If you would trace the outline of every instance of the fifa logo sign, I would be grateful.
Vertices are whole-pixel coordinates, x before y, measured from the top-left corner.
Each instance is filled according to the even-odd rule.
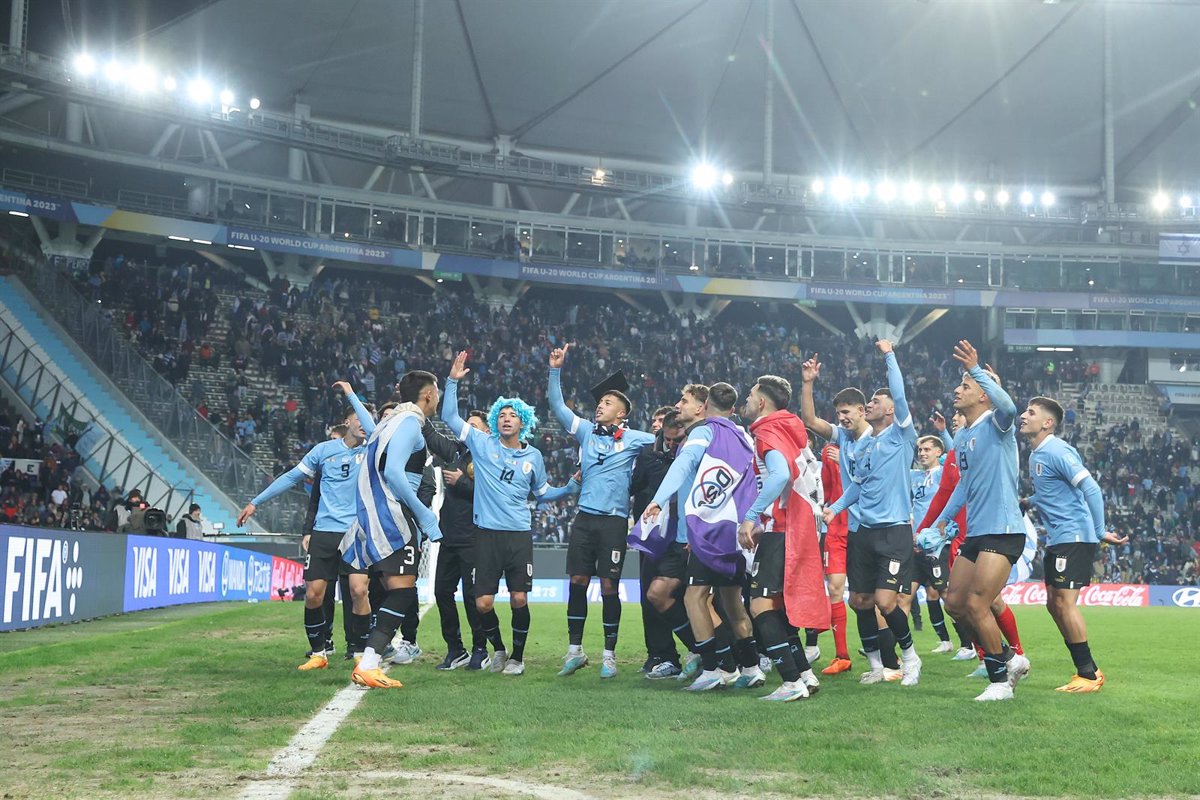
[[[4,558],[3,623],[18,623],[55,620],[74,615],[76,608],[76,593],[83,585],[83,568],[79,564],[79,543],[60,539],[14,536],[7,539],[7,551]]]

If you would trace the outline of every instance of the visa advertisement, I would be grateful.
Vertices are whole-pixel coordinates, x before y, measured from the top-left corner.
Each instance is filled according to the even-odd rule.
[[[127,539],[124,590],[124,612],[179,604],[231,600],[270,600],[272,593],[273,557],[265,554],[199,541],[130,535]]]

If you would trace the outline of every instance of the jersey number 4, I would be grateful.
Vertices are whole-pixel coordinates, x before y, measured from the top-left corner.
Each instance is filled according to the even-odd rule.
[[[511,484],[513,480],[516,472],[512,469],[502,469],[499,476],[499,479],[504,482]]]

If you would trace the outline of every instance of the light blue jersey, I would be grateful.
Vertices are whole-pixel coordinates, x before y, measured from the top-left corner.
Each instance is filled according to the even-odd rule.
[[[1029,469],[1035,493],[1030,499],[1040,513],[1047,532],[1047,546],[1076,542],[1097,543],[1103,538],[1105,525],[1103,498],[1099,486],[1084,466],[1076,449],[1051,434],[1029,453]]]
[[[791,477],[791,472],[784,454],[777,450],[769,450],[761,460],[756,456],[758,493],[743,521],[759,521],[761,517],[782,494],[789,485]]]
[[[676,499],[676,519],[681,521],[677,526],[677,542],[687,543],[687,525],[682,523],[687,518],[685,508],[687,497],[695,481],[699,466],[707,449],[713,438],[712,428],[705,424],[698,424],[690,431],[685,441],[680,447],[677,454],[651,502],[663,509],[674,495]]]
[[[593,515],[628,517],[630,508],[630,483],[635,462],[643,448],[653,446],[656,438],[653,434],[625,428],[618,430],[619,436],[596,435],[594,423],[575,414],[564,404],[559,369],[549,369],[548,401],[551,411],[564,429],[574,436],[580,447],[580,461],[582,477],[582,488],[578,505],[580,510]]]
[[[965,503],[967,508],[967,537],[1001,534],[1025,533],[1025,527],[1019,506],[1018,489],[1018,454],[1015,425],[1016,407],[1010,396],[981,368],[977,366],[968,371],[991,401],[992,409],[985,412],[970,426],[958,431],[953,447],[960,472],[960,480],[937,522],[950,522]]]
[[[320,470],[320,492],[318,509],[313,528],[317,531],[344,533],[356,519],[356,481],[367,450],[365,443],[354,448],[348,447],[341,438],[317,443],[295,467],[279,476],[250,503],[259,506],[314,476]]]
[[[857,453],[857,468],[852,482],[845,490],[841,498],[831,507],[835,514],[857,505],[860,523],[864,527],[875,528],[908,524],[912,513],[909,474],[917,437],[905,393],[903,379],[894,354],[890,352],[885,355],[889,387],[895,407],[893,424],[873,435],[869,443]]]
[[[548,502],[575,493],[572,483],[562,487],[552,487],[548,484],[542,453],[535,448],[524,444],[517,448],[505,447],[497,436],[484,433],[472,427],[458,413],[457,380],[447,379],[441,413],[444,421],[471,452],[475,470],[473,517],[475,525],[482,529],[494,531],[531,531],[531,513],[526,501],[532,493],[540,502]]]
[[[910,483],[912,499],[912,517],[914,525],[919,524],[927,513],[940,484],[943,468],[939,465],[930,470],[910,470],[911,479]]]
[[[833,426],[834,433],[833,442],[839,449],[839,463],[841,483],[844,493],[853,483],[858,467],[858,460],[870,443],[872,432],[868,427],[856,440],[854,433],[839,426]],[[852,532],[859,529],[862,525],[857,505],[848,508],[848,530]]]

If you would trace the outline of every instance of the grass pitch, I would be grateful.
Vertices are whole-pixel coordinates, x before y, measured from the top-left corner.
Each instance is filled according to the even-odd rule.
[[[535,606],[524,677],[433,670],[443,654],[434,612],[422,625],[423,659],[391,672],[406,683],[404,690],[372,691],[327,744],[312,770],[300,778],[294,798],[344,796],[505,797],[499,790],[378,777],[395,770],[492,775],[573,789],[599,797],[760,797],[1157,796],[1200,795],[1200,727],[1195,722],[1200,686],[1193,664],[1200,638],[1200,613],[1182,609],[1087,609],[1093,649],[1110,682],[1099,695],[1070,696],[1051,691],[1073,672],[1066,650],[1043,608],[1015,609],[1034,671],[1010,704],[971,703],[985,682],[964,677],[974,665],[927,654],[920,686],[858,686],[859,658],[852,673],[827,679],[815,699],[779,706],[754,700],[778,684],[772,675],[765,690],[687,695],[676,681],[648,682],[637,671],[641,657],[640,615],[627,605],[620,644],[621,675],[602,683],[595,665],[566,680],[555,677],[565,645],[565,608]],[[0,635],[0,718],[5,730],[7,764],[0,771],[0,796],[233,796],[346,681],[349,671],[340,659],[320,673],[296,673],[303,647],[299,604],[189,606],[51,629]],[[599,657],[599,608],[594,608],[585,645],[591,655]],[[937,642],[928,627],[916,637],[923,654]],[[821,637],[827,658],[833,639]]]

